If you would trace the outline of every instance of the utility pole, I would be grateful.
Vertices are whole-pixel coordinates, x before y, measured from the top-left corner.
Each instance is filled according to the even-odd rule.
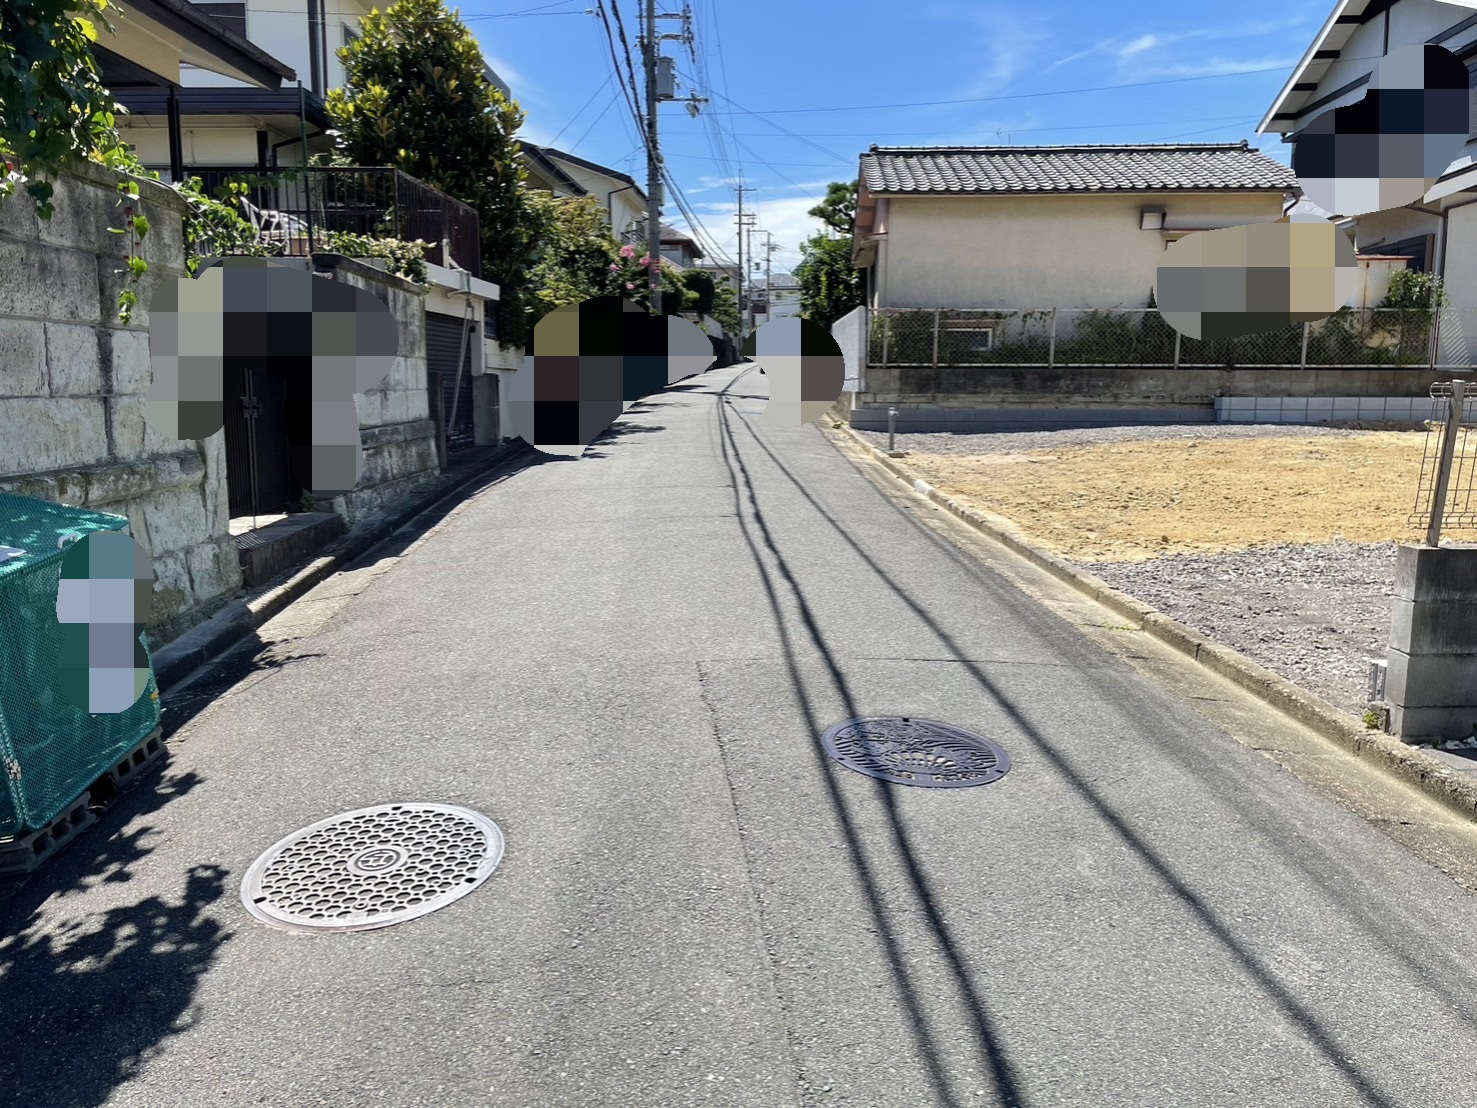
[[[659,55],[661,41],[669,39],[681,41],[691,46],[692,40],[690,8],[681,13],[657,13],[655,0],[645,0],[645,26],[641,41],[646,83],[646,121],[648,172],[648,214],[647,241],[649,264],[649,294],[650,310],[659,316],[662,312],[660,234],[660,221],[662,205],[662,163],[658,139],[658,103],[676,99],[673,60]],[[681,19],[685,28],[681,34],[657,34],[657,19]],[[698,104],[707,102],[706,98],[688,96],[689,110],[695,112]]]
[[[738,211],[736,221],[738,225],[738,265],[739,271],[737,293],[741,329],[743,329],[743,318],[747,303],[746,290],[748,286],[748,277],[745,265],[744,238],[745,217],[743,200],[744,192],[757,191],[754,187],[735,185],[735,191],[738,197]]]
[[[738,223],[739,256],[740,268],[740,307],[741,317],[746,316],[745,330],[751,330],[753,326],[752,311],[752,302],[748,294],[752,284],[745,262],[744,239],[749,229],[757,218],[757,214],[752,212],[744,212],[742,205],[742,191],[756,191],[752,188],[741,188],[739,212],[737,219]]]
[[[766,322],[773,317],[771,278],[772,255],[776,248],[771,233],[766,230],[762,233],[766,236],[765,286]]]

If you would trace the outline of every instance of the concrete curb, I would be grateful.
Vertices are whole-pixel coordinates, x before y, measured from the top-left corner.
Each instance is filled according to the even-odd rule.
[[[846,426],[844,432],[883,466],[923,496],[1052,575],[1129,620],[1139,623],[1143,630],[1254,695],[1273,708],[1357,756],[1401,778],[1464,819],[1477,820],[1477,781],[1456,773],[1435,758],[1380,731],[1370,730],[1342,711],[1224,645],[1216,643],[1061,558],[1026,542],[1017,526],[1009,519],[960,504],[915,476],[902,465]]]
[[[231,601],[221,611],[153,654],[155,678],[161,694],[251,633],[330,576],[374,546],[388,538],[408,522],[486,476],[537,451],[525,444],[514,444],[464,471],[444,474],[422,494],[373,514],[285,579],[267,583],[245,597]]]

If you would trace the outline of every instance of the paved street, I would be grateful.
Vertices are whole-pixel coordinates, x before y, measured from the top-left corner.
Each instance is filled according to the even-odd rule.
[[[332,579],[268,627],[278,645],[174,734],[170,765],[0,907],[0,1099],[16,1108],[211,1105],[571,1108],[1042,1106],[1451,1106],[1477,1104],[1477,908],[1455,881],[1266,758],[899,509],[814,427],[775,433],[759,420],[766,378],[742,366],[711,372],[643,403],[585,458],[534,464],[475,496],[413,548]],[[462,804],[496,819],[508,841],[500,869],[469,897],[417,921],[358,935],[295,936],[252,921],[237,891],[248,864],[285,834],[343,810],[401,800]],[[1000,741],[1013,761],[1005,779],[976,789],[887,786],[831,762],[817,740],[832,723],[869,714],[943,719]]]

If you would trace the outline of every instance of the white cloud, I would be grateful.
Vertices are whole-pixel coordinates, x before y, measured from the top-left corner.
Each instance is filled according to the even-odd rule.
[[[1208,76],[1262,70],[1285,69],[1289,71],[1299,62],[1297,57],[1264,57],[1257,58],[1236,58],[1214,57],[1198,61],[1147,68],[1135,68],[1135,75],[1148,78]]]
[[[824,198],[828,180],[814,187],[807,195],[746,202],[744,212],[757,212],[756,228],[769,231],[777,248],[771,259],[772,272],[791,271],[801,261],[800,244],[823,229],[821,222],[805,213]],[[706,202],[692,205],[703,225],[727,254],[737,260],[736,203]],[[755,260],[764,261],[765,236],[756,233],[753,238]],[[686,221],[668,220],[672,225],[687,229]],[[745,238],[745,262],[749,263],[749,241]],[[763,279],[762,271],[756,275],[750,268],[750,275]]]
[[[1117,51],[1120,58],[1130,57],[1160,44],[1163,40],[1153,34],[1144,34]]]

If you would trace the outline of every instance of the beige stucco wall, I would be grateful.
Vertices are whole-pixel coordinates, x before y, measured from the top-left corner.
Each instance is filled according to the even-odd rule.
[[[884,307],[1036,308],[1108,307],[1146,307],[1166,241],[1159,231],[1140,230],[1140,207],[1148,205],[1164,206],[1168,225],[1194,222],[1198,225],[1225,226],[1273,221],[1282,214],[1283,194],[1164,194],[890,197],[886,245],[878,256]]]
[[[55,213],[50,223],[39,219],[25,193],[0,202],[0,488],[33,497],[126,515],[132,536],[151,552],[157,576],[151,642],[157,647],[207,617],[233,596],[241,581],[237,551],[228,534],[224,433],[199,441],[167,438],[145,419],[145,397],[152,382],[148,304],[163,282],[176,280],[183,272],[182,200],[155,182],[139,181],[143,210],[152,225],[139,250],[150,268],[137,287],[141,302],[129,326],[117,321],[117,303],[127,251],[125,238],[104,231],[121,223],[116,173],[85,163],[56,180]]]

